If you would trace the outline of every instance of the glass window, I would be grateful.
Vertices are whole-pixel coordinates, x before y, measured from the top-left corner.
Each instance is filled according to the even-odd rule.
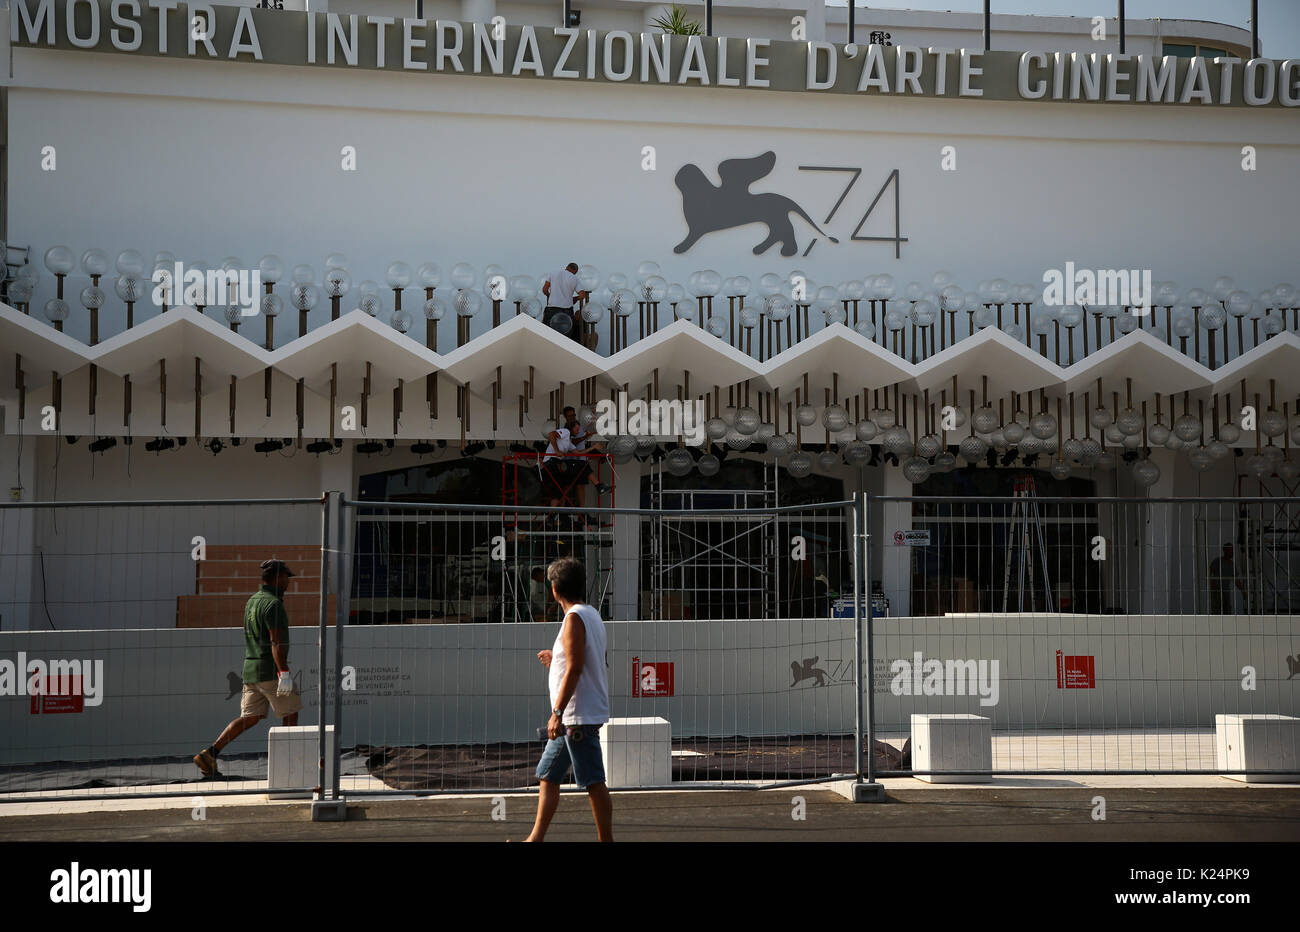
[[[1222,49],[1202,46],[1200,49],[1200,55],[1207,58],[1222,57],[1226,56],[1227,54],[1226,50]]]
[[[1164,43],[1162,54],[1166,56],[1189,57],[1196,57],[1196,46],[1190,45]]]

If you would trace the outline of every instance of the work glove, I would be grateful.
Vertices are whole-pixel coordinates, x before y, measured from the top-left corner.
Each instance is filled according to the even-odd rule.
[[[282,696],[290,695],[293,691],[293,681],[290,671],[279,672],[277,690],[277,695]]]

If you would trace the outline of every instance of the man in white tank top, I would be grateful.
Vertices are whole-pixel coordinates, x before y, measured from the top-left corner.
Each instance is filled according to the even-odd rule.
[[[542,841],[559,802],[560,787],[572,767],[574,782],[587,789],[600,841],[612,841],[612,805],[606,781],[598,735],[600,726],[609,720],[609,710],[605,629],[598,610],[585,603],[585,573],[582,564],[568,556],[552,563],[545,574],[563,614],[563,625],[551,649],[538,652],[539,661],[549,668],[548,689],[552,712],[546,731],[549,739],[536,773],[540,781],[539,804],[535,824],[526,841]]]

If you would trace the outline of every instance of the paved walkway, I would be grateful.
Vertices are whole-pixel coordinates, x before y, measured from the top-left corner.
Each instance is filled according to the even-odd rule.
[[[912,780],[887,780],[888,803],[856,805],[827,788],[787,788],[758,791],[620,792],[614,796],[616,839],[627,841],[1055,841],[1292,842],[1300,835],[1300,787],[1186,783],[1156,787],[1085,785],[1080,781],[1018,781],[997,785],[955,787],[927,786]],[[31,814],[0,806],[0,841],[249,841],[265,839],[270,829],[278,841],[500,841],[522,839],[529,830],[537,799],[534,794],[509,794],[494,798],[489,796],[354,800],[346,822],[312,822],[306,802],[209,799],[203,819],[195,819],[191,800],[154,804],[146,808]],[[586,794],[565,793],[550,835],[551,840],[595,840]],[[1105,799],[1106,819],[1094,819],[1098,795]]]

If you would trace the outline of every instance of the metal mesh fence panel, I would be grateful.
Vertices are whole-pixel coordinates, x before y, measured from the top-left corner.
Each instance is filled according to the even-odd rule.
[[[0,798],[11,801],[63,797],[268,792],[267,720],[256,723],[217,755],[216,772],[206,780],[193,756],[216,741],[228,724],[243,716],[246,603],[261,584],[261,562],[283,559],[295,573],[283,600],[290,623],[290,670],[302,705],[298,725],[317,724],[322,508],[320,499],[277,499],[254,501],[87,503],[24,503],[0,506],[0,551],[6,571],[0,575],[0,675],[5,740],[0,743]],[[287,790],[310,790],[318,784],[316,771],[278,784]]]
[[[1037,497],[1030,480],[1006,498],[869,498],[877,572],[894,581],[889,616],[871,618],[875,736],[893,746],[880,774],[927,773],[932,780],[952,780],[984,774],[1217,773],[1296,778],[1300,743],[1292,678],[1300,674],[1296,607],[1300,600],[1300,501],[1293,499],[1074,499]],[[1241,741],[1228,742],[1226,729],[1243,727],[1256,733],[1247,748],[1271,747],[1267,757],[1239,760]]]
[[[549,714],[548,671],[538,654],[555,648],[562,616],[546,582],[546,568],[559,557],[572,556],[584,566],[586,601],[601,613],[605,629],[610,722],[602,729],[611,786],[753,785],[823,779],[855,770],[855,731],[852,502],[795,508],[691,509],[590,509],[435,505],[369,502],[349,503],[343,562],[354,568],[342,665],[342,743],[366,761],[371,784],[355,792],[439,792],[518,788],[537,784],[536,770]]]

